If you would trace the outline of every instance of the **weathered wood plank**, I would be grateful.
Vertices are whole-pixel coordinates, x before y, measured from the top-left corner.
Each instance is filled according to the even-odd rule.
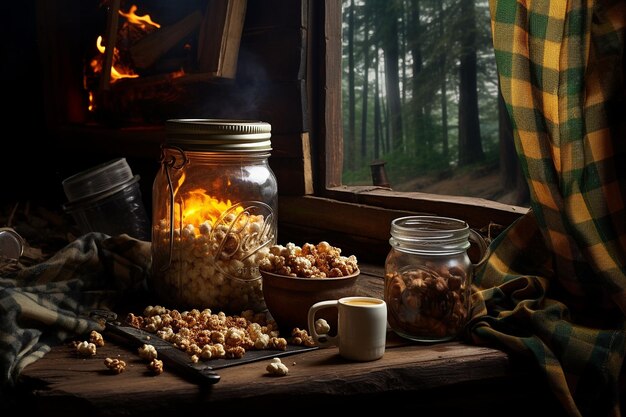
[[[316,197],[291,197],[285,196],[279,199],[279,222],[294,224],[306,225],[313,229],[341,232],[352,237],[364,237],[384,241],[389,238],[390,226],[392,220],[403,215],[415,214],[412,212],[405,212],[372,206],[368,206]]]
[[[279,194],[284,195],[307,195],[313,193],[313,177],[311,156],[309,138],[309,136],[307,132],[300,134],[272,136],[272,144],[273,150],[269,162],[277,178],[279,186]]]
[[[78,415],[87,411],[100,415],[162,415],[176,411],[229,410],[236,404],[238,411],[261,409],[281,408],[288,404],[306,404],[311,398],[323,398],[327,401],[348,401],[369,396],[404,395],[404,401],[412,401],[415,393],[442,392],[454,392],[455,388],[502,379],[506,376],[513,378],[527,376],[528,370],[513,369],[507,356],[500,351],[453,342],[433,346],[399,343],[390,333],[390,342],[383,358],[377,361],[363,363],[346,361],[339,356],[336,347],[283,357],[283,361],[290,369],[288,377],[271,379],[265,372],[266,360],[218,370],[222,381],[208,389],[204,390],[168,372],[156,377],[148,376],[145,371],[145,364],[132,352],[109,343],[92,359],[77,359],[69,347],[57,347],[43,359],[25,368],[23,380],[42,387],[33,393],[32,403],[46,410],[46,415]],[[124,358],[130,365],[121,375],[110,375],[101,363],[106,356]],[[450,404],[440,404],[443,416]],[[345,402],[357,408],[359,403]],[[428,401],[422,405],[428,407]]]
[[[168,371],[156,377],[147,373],[145,364],[136,353],[110,340],[98,350],[96,357],[87,359],[78,358],[70,346],[57,346],[43,358],[25,368],[21,376],[18,393],[23,400],[21,412],[30,407],[49,416],[109,416],[120,415],[155,416],[187,413],[224,412],[235,408],[241,413],[263,410],[286,410],[306,404],[343,405],[355,410],[366,410],[373,405],[393,406],[397,409],[427,410],[442,415],[498,415],[501,409],[484,408],[485,404],[492,405],[535,395],[539,402],[550,396],[543,382],[531,379],[538,377],[536,370],[498,350],[454,341],[432,345],[413,343],[400,338],[390,331],[387,338],[387,349],[382,359],[371,362],[350,362],[339,357],[337,348],[322,349],[286,356],[281,359],[289,368],[289,374],[282,378],[269,377],[265,370],[268,359],[218,370],[220,382],[205,389],[197,386]],[[359,293],[382,297],[382,266],[360,264],[362,272],[358,282]],[[107,357],[120,357],[128,363],[126,371],[118,375],[110,374],[102,362]]]
[[[341,2],[329,1],[323,2],[311,2],[311,8],[319,7],[322,3],[321,12],[316,9],[323,25],[318,21],[316,26],[324,29],[316,34],[316,39],[311,38],[311,50],[317,50],[323,59],[321,62],[316,62],[315,72],[319,77],[319,86],[312,98],[318,101],[319,113],[317,114],[320,140],[318,156],[318,163],[321,168],[317,186],[323,194],[326,187],[340,186],[343,164],[343,132],[341,102],[341,61],[341,36],[341,22],[336,21],[341,18]]]
[[[206,72],[215,72],[219,77],[234,78],[237,72],[240,42],[247,8],[247,0],[222,0],[218,1],[210,1],[201,26],[198,49],[198,62],[200,70]]]
[[[528,208],[505,204],[480,198],[470,197],[437,195],[415,192],[397,192],[379,187],[352,187],[345,186],[329,189],[326,196],[359,204],[364,204],[393,209],[458,218],[464,220],[473,228],[481,228],[493,222],[506,227],[527,212]]]

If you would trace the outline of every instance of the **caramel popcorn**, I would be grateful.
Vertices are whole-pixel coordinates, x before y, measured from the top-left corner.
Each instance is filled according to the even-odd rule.
[[[290,242],[285,245],[274,245],[269,248],[269,253],[259,263],[260,270],[293,277],[314,278],[327,278],[347,276],[358,271],[358,263],[354,254],[348,257],[342,256],[340,248],[331,246],[328,242],[323,241],[315,245],[306,242],[301,248]]]
[[[104,361],[105,366],[114,373],[116,374],[120,374],[121,373],[125,370],[126,366],[126,362],[120,359],[114,359],[107,357]]]
[[[239,346],[233,346],[235,347],[230,347],[226,349],[226,358],[235,359],[239,359],[243,357],[246,351],[243,347]]]
[[[147,366],[148,370],[153,374],[155,375],[159,375],[164,372],[163,371],[163,361],[155,358],[151,360]]]
[[[98,332],[94,330],[90,333],[89,343],[93,343],[97,347],[101,347],[105,345],[104,339],[102,335]]]
[[[286,350],[288,344],[286,339],[281,337],[271,337],[269,343],[268,347],[280,350]]]
[[[294,345],[302,345],[310,347],[315,346],[315,342],[313,338],[309,335],[307,331],[303,329],[296,328],[292,329],[292,338],[291,340]]]

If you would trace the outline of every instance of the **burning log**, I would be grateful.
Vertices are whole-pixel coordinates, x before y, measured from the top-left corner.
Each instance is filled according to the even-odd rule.
[[[192,9],[184,10],[163,27],[159,17],[154,22],[149,14],[136,14],[137,6],[133,5],[126,11],[120,10],[120,0],[111,0],[107,3],[108,17],[104,42],[106,47],[102,45],[102,36],[97,39],[96,44],[99,54],[90,61],[91,71],[86,71],[84,83],[89,91],[89,109],[98,119],[116,123],[120,120],[146,120],[146,114],[160,114],[160,110],[171,113],[170,105],[191,92],[196,92],[200,84],[215,84],[222,80],[235,78],[240,44],[248,0],[211,0],[200,8],[195,4]],[[118,22],[120,16],[125,19],[124,23]],[[94,88],[97,82],[100,88]]]
[[[148,68],[156,62],[158,58],[167,52],[200,26],[202,19],[202,14],[198,9],[174,24],[165,28],[162,28],[147,35],[130,47],[130,55],[136,67],[143,69]]]
[[[113,0],[110,4],[110,9],[107,18],[105,37],[105,45],[111,47],[107,47],[104,53],[104,57],[102,65],[102,72],[100,82],[100,89],[104,91],[109,90],[111,82],[111,72],[113,64],[114,50],[115,50],[114,46],[116,42],[117,36],[119,19],[117,18],[120,8],[120,4],[121,0]]]
[[[228,78],[234,78],[236,74],[239,48],[248,0],[215,0],[209,2],[203,23],[200,30],[198,50],[198,68],[200,72],[209,73],[214,76]]]

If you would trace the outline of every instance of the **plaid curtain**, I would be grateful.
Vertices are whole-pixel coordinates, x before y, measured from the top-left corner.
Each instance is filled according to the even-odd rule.
[[[490,344],[534,358],[567,414],[573,416],[620,416],[618,381],[625,353],[626,282],[626,88],[624,42],[626,34],[626,0],[490,0],[492,31],[501,91],[513,128],[516,150],[531,193],[531,210],[492,241],[488,260],[477,272],[470,335],[476,344]]]

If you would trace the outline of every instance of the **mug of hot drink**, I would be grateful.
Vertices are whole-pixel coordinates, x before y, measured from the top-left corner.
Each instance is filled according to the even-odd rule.
[[[338,346],[340,355],[347,359],[358,361],[369,361],[380,359],[385,351],[387,328],[387,307],[384,300],[372,297],[353,296],[341,298],[337,300],[328,300],[315,303],[310,308],[308,314],[308,322],[309,332],[318,346],[323,347]],[[338,311],[337,331],[335,335],[325,334],[320,334],[315,330],[316,314],[319,310],[335,307]]]

